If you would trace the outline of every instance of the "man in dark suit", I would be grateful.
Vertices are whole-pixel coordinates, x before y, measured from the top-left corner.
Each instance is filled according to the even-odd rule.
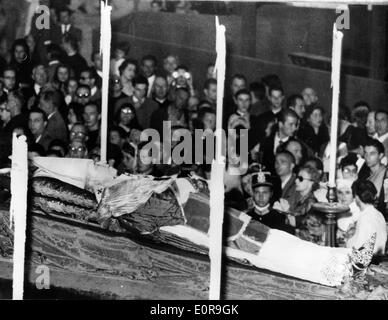
[[[269,110],[263,113],[256,118],[254,118],[252,122],[251,127],[255,133],[255,137],[252,138],[256,141],[250,142],[255,144],[260,143],[263,139],[271,134],[272,128],[276,121],[277,116],[283,109],[282,105],[284,98],[284,92],[282,88],[277,86],[278,87],[273,87],[269,88],[269,98],[271,105]]]
[[[254,157],[258,158],[259,162],[265,166],[266,170],[270,171],[273,175],[275,173],[275,169],[274,165],[275,161],[275,156],[277,148],[284,143],[287,142],[290,137],[293,137],[297,129],[298,123],[298,116],[293,110],[289,109],[285,109],[277,115],[277,129],[270,136],[266,138],[260,143],[255,146],[251,151]]]
[[[52,42],[61,45],[65,37],[69,37],[75,38],[79,46],[81,45],[82,37],[82,31],[74,26],[71,22],[71,17],[72,11],[67,7],[63,7],[58,10],[58,20],[59,18],[58,24],[52,26],[51,32],[51,36]]]
[[[293,171],[295,167],[295,158],[288,150],[283,150],[276,153],[275,160],[275,169],[276,173],[280,179],[281,185],[281,198],[286,199],[288,202],[296,196],[295,182],[296,176]]]
[[[39,144],[44,147],[45,151],[47,151],[50,143],[53,140],[49,133],[46,129],[47,125],[47,117],[44,111],[38,108],[33,108],[29,113],[29,123],[28,125],[34,139],[34,142]]]
[[[59,91],[52,89],[44,91],[40,96],[39,103],[39,108],[43,110],[46,114],[48,121],[46,129],[48,135],[52,137],[52,139],[58,139],[66,143],[68,142],[68,136],[67,127],[61,115],[58,110],[63,103],[61,94]]]

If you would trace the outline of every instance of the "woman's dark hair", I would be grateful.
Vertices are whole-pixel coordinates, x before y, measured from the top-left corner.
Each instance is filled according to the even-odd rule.
[[[350,152],[348,155],[341,159],[340,163],[339,165],[341,170],[342,170],[347,166],[353,165],[357,167],[357,165],[356,163],[358,159],[356,153]]]
[[[115,120],[116,125],[119,125],[120,123],[120,119],[121,111],[126,108],[130,108],[134,116],[129,125],[131,129],[136,129],[141,130],[136,114],[136,111],[132,104],[128,103],[126,103],[122,105],[117,111],[114,118]]]
[[[138,72],[139,68],[139,64],[138,64],[137,60],[131,58],[125,59],[119,67],[119,72],[121,76],[123,72],[130,63],[136,67],[135,75],[135,77]]]
[[[364,147],[371,146],[375,147],[379,154],[383,154],[385,153],[385,149],[383,144],[379,141],[377,139],[369,138],[366,142]]]
[[[51,141],[48,148],[48,152],[54,151],[58,151],[56,150],[51,150],[52,148],[57,146],[63,149],[65,153],[65,154],[62,154],[61,157],[64,157],[66,153],[68,148],[67,144],[61,140],[59,139],[55,139]]]
[[[35,152],[39,154],[39,155],[43,157],[47,155],[46,154],[45,150],[43,146],[37,143],[34,143],[30,145],[28,149],[28,152]]]
[[[325,113],[325,112],[323,108],[320,105],[314,104],[312,105],[307,108],[304,116],[306,120],[308,119],[315,110],[320,110],[322,114],[322,117]]]
[[[13,65],[17,63],[14,54],[14,52],[17,46],[21,46],[23,47],[25,51],[27,56],[24,62],[30,62],[30,50],[26,40],[23,38],[19,38],[21,39],[16,39],[13,43],[11,50],[11,59],[10,64]]]
[[[377,192],[376,188],[372,182],[368,180],[365,180],[359,179],[353,183],[352,187],[353,197],[358,196],[363,203],[368,204],[374,204],[376,198]]]
[[[68,81],[69,79],[70,81],[71,71],[70,67],[64,64],[60,64],[56,67],[53,79],[53,82],[59,83],[59,80],[57,74],[58,74],[58,70],[61,68],[65,68],[67,69],[69,74],[69,78]]]
[[[126,132],[122,127],[117,126],[113,126],[109,128],[108,132],[111,133],[109,132],[114,132],[114,131],[119,133],[120,138],[125,139],[127,137],[127,133]]]

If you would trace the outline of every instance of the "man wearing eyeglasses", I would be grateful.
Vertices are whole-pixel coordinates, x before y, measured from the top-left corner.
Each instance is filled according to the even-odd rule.
[[[76,139],[77,140],[74,140],[70,143],[67,156],[68,158],[72,158],[87,159],[88,157],[88,151],[86,146],[85,143],[80,140]]]
[[[89,103],[91,98],[91,94],[89,86],[85,85],[81,85],[77,88],[76,93],[74,99],[75,102],[80,104],[84,106]]]
[[[70,133],[70,141],[79,140],[86,143],[86,142],[88,139],[88,130],[86,126],[82,123],[80,122],[76,122],[72,127]]]
[[[79,83],[82,85],[87,85],[90,89],[90,101],[94,102],[100,99],[101,99],[101,90],[96,86],[97,75],[94,69],[92,68],[88,68],[83,70],[82,70],[80,74],[80,78]]]
[[[39,144],[44,147],[45,151],[47,151],[50,143],[53,139],[47,131],[46,129],[47,125],[47,117],[44,111],[38,108],[31,109],[29,113],[29,121],[28,126],[34,138],[34,142]]]

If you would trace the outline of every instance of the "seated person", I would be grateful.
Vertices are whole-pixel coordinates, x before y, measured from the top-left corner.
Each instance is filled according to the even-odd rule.
[[[376,233],[376,243],[374,249],[374,254],[380,255],[384,255],[387,238],[387,229],[384,217],[373,205],[376,199],[377,191],[373,183],[367,180],[357,180],[352,186],[353,195],[356,203],[360,210],[360,213],[356,223],[354,235],[346,241],[346,247],[351,248],[353,247],[357,249],[361,247],[365,241],[371,238]]]
[[[349,207],[349,211],[345,213],[340,214],[337,218],[337,242],[339,246],[345,246],[346,242],[346,239],[353,235],[354,231],[355,224],[358,219],[360,214],[360,210],[357,205],[354,198],[352,190],[352,185],[355,180],[353,179],[337,179],[336,185],[337,191],[338,202]]]
[[[283,214],[279,212],[272,208],[272,204],[273,192],[274,187],[272,179],[270,175],[263,172],[259,172],[252,175],[252,187],[254,208],[246,212],[251,217],[253,221],[251,223],[258,221],[271,228],[286,231],[292,234],[292,228],[286,223],[287,217]]]

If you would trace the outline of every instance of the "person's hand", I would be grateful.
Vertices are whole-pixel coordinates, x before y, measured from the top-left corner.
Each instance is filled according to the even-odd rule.
[[[280,201],[275,202],[273,206],[273,209],[277,210],[282,211],[288,212],[290,208],[289,202],[285,199],[282,198],[278,200]]]

